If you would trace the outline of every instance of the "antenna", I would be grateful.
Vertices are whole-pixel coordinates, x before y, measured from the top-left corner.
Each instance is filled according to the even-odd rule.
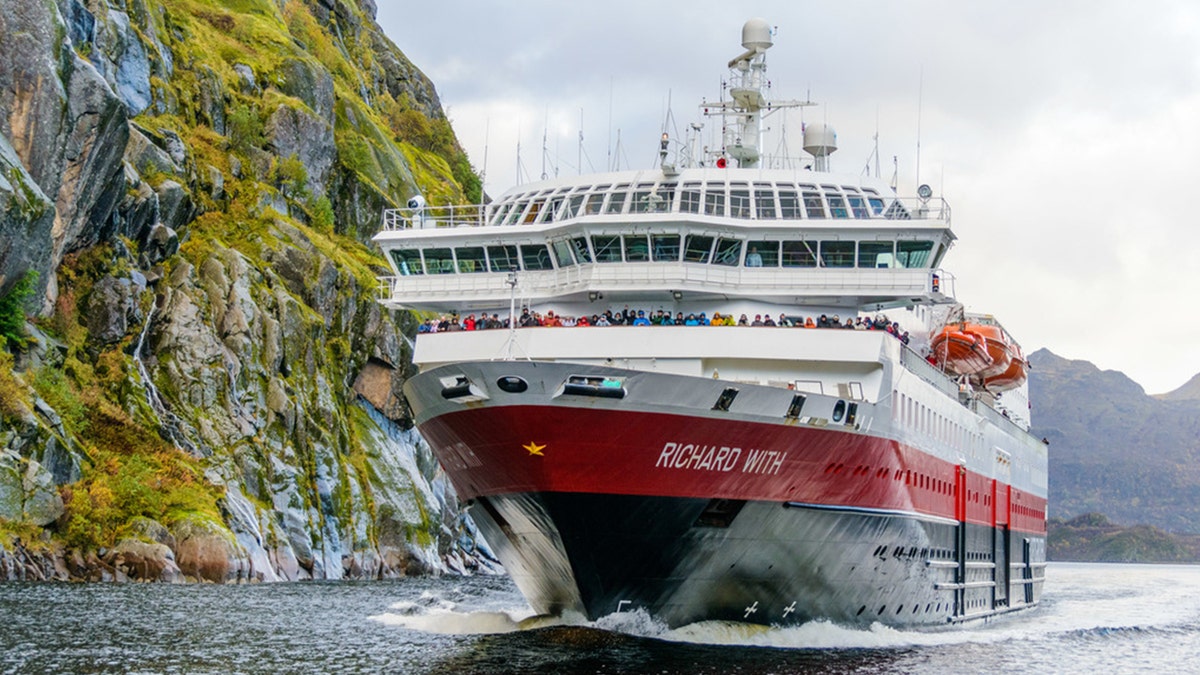
[[[606,170],[611,171],[613,158],[612,136],[613,96],[613,78],[610,74],[610,96],[608,122],[608,141],[606,166]]]
[[[544,120],[542,146],[542,167],[540,179],[544,181],[548,178],[546,169],[546,165],[548,154],[547,134],[548,124],[548,108],[546,109]]]
[[[583,109],[581,106],[580,111],[580,120],[578,136],[577,163],[578,176],[582,174],[582,168],[583,146],[584,139],[583,130]]]
[[[917,133],[916,144],[916,168],[915,183],[920,186],[920,161],[921,139],[921,123],[923,103],[923,64],[920,70],[918,97]]]
[[[485,144],[483,161],[482,165],[482,169],[480,173],[480,181],[481,187],[486,192],[486,181],[488,161],[488,157],[490,130],[490,117],[487,117],[485,124]],[[481,202],[482,200],[482,193],[481,195]]]

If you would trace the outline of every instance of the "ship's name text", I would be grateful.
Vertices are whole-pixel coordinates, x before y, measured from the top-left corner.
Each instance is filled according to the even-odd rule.
[[[777,475],[780,471],[788,453],[778,451],[754,449],[747,451],[737,447],[668,442],[664,446],[655,466],[663,468],[731,472],[740,467],[742,473],[772,475]]]

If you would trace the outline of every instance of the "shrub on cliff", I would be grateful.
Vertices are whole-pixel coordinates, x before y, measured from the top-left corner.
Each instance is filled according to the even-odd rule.
[[[34,293],[37,273],[31,270],[26,273],[13,287],[8,293],[0,297],[0,348],[6,343],[23,346],[25,339],[26,304],[28,300]]]

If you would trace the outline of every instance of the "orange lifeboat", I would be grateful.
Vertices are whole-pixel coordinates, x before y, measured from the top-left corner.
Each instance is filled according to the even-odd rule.
[[[1018,346],[1013,342],[1013,354],[1008,367],[1003,373],[989,377],[984,380],[984,386],[994,392],[998,393],[1015,389],[1026,381],[1028,374],[1028,364]]]
[[[976,331],[967,329],[973,324],[960,323],[945,326],[931,341],[931,362],[957,375],[973,375],[985,370],[993,365],[993,358],[989,352],[987,338]]]
[[[1015,344],[998,324],[964,323],[962,330],[985,337],[987,350],[992,362],[987,366],[975,373],[978,377],[983,379],[985,383],[988,378],[999,376],[1007,371],[1011,364]]]

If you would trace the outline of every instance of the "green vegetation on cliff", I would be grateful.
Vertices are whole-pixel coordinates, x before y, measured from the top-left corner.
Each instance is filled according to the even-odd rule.
[[[1088,513],[1069,520],[1051,519],[1048,523],[1048,558],[1053,561],[1164,563],[1200,563],[1200,536],[1171,534],[1150,525],[1121,526],[1111,522],[1102,514]]]

